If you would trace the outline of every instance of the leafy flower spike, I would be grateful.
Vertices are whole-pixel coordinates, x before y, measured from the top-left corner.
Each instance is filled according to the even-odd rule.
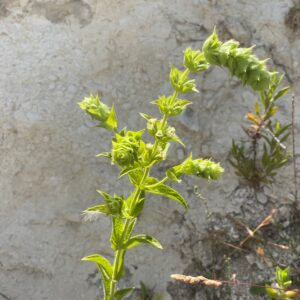
[[[167,171],[167,177],[171,180],[176,181],[180,181],[180,177],[185,174],[188,175],[192,175],[206,179],[211,180],[209,179],[215,180],[219,179],[224,170],[219,164],[207,159],[201,159],[201,158],[194,160],[192,158],[192,152],[189,157],[183,162],[179,165],[175,166]]]
[[[223,43],[219,41],[215,30],[210,37],[205,42],[202,49],[205,57],[208,63],[228,68],[232,76],[235,76],[242,80],[244,85],[250,85],[255,90],[261,91],[268,89],[271,83],[274,72],[268,72],[266,65],[266,60],[263,61],[258,59],[252,52],[253,47],[249,48],[239,48],[239,42],[232,40]]]

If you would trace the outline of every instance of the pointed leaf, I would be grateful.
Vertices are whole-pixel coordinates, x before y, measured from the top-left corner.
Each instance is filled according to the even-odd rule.
[[[275,101],[286,94],[287,93],[289,92],[290,87],[286,86],[288,87],[285,87],[278,92],[274,97],[274,101]]]
[[[136,218],[131,220],[129,225],[125,236],[124,235],[124,239],[125,241],[129,239],[131,235],[137,220]]]
[[[135,198],[136,191],[134,191],[127,199],[125,202],[124,216],[129,219],[134,218],[136,218],[141,212],[144,206],[145,194],[144,190],[140,192],[138,199],[135,200],[135,204],[133,207],[133,201]]]
[[[90,261],[96,263],[98,267],[102,277],[102,281],[104,292],[104,300],[110,300],[110,284],[112,276],[113,270],[112,266],[108,260],[102,256],[98,254],[92,254],[94,255],[87,256],[81,259],[84,261]]]
[[[176,175],[176,173],[172,167],[170,170],[169,168],[166,172],[166,177],[167,175],[168,179],[174,182],[176,182],[180,183],[181,182],[181,178],[180,180]]]
[[[95,190],[104,198],[105,202],[108,200],[109,200],[113,197],[107,193],[100,190]]]
[[[262,121],[260,118],[252,113],[247,113],[246,116],[247,119],[254,122],[255,124],[260,125]]]
[[[271,299],[276,299],[278,294],[277,291],[268,285],[266,285],[265,289],[268,295]]]
[[[176,201],[180,204],[186,209],[188,208],[188,205],[183,197],[174,189],[164,184],[160,184],[156,186],[147,188],[147,185],[153,185],[159,182],[158,181],[158,180],[154,178],[148,178],[146,181],[145,186],[143,186],[143,189],[148,192],[155,194],[161,195],[169,198]]]
[[[100,205],[99,205],[88,208],[87,209],[82,212],[84,213],[91,214],[102,213],[100,214],[105,214],[105,215],[109,214],[109,211],[106,205],[104,204]]]
[[[108,117],[106,121],[104,126],[108,126],[108,128],[111,128],[116,129],[118,124],[117,119],[114,108],[114,105],[112,105],[109,116]]]
[[[114,299],[117,300],[123,300],[125,297],[130,295],[130,293],[135,289],[133,288],[123,288],[125,289],[121,289],[116,292],[114,296]]]
[[[278,112],[279,108],[277,106],[273,106],[268,112],[265,118],[270,118],[276,114]]]
[[[123,168],[121,172],[120,172],[118,177],[119,179],[125,175],[128,174],[134,170],[138,168],[139,167],[132,166],[127,167]]]
[[[86,256],[81,259],[83,261],[88,261],[96,263],[96,264],[102,268],[107,276],[111,278],[112,276],[113,269],[111,264],[106,258],[101,255],[97,254],[91,254],[93,255]]]
[[[262,103],[264,108],[266,108],[266,105],[265,100],[266,96],[264,91],[260,91],[259,94],[261,103]]]
[[[256,115],[258,115],[259,117],[260,113],[260,109],[259,104],[257,101],[255,104],[255,111]]]
[[[144,113],[139,113],[144,119],[148,121],[153,118],[152,116]]]
[[[130,180],[133,185],[138,186],[140,183],[143,176],[143,171],[140,169],[134,169],[136,170],[131,170],[133,171],[128,174]]]
[[[142,243],[147,243],[152,245],[160,249],[163,249],[161,244],[154,238],[152,236],[143,234],[139,234],[139,235],[134,236],[128,240],[128,241],[125,246],[126,249],[129,249],[138,245]]]

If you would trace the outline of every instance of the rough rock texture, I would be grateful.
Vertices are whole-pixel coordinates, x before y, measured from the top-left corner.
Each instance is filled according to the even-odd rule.
[[[0,0],[0,46],[2,55],[0,61],[0,192],[0,299],[21,300],[39,300],[100,299],[99,279],[94,266],[79,261],[84,255],[99,252],[110,257],[112,253],[108,246],[110,224],[104,217],[94,223],[82,223],[81,211],[97,201],[96,187],[106,191],[128,191],[127,181],[114,181],[118,170],[104,160],[95,158],[95,154],[110,149],[110,136],[102,130],[95,129],[78,107],[77,102],[90,92],[97,93],[108,103],[114,102],[120,119],[129,128],[138,129],[145,125],[137,113],[144,110],[156,112],[148,102],[158,96],[171,91],[167,81],[170,64],[181,65],[182,52],[187,46],[200,47],[215,25],[222,39],[235,38],[245,45],[257,44],[255,53],[262,57],[270,57],[269,66],[286,73],[286,81],[292,85],[295,94],[300,96],[300,2],[288,0],[227,0],[168,0],[164,1],[128,0]],[[287,197],[293,190],[291,164],[285,169],[284,174],[267,194],[254,201],[250,191],[241,186],[226,161],[232,138],[243,137],[243,132],[239,124],[256,97],[223,70],[213,68],[198,80],[200,93],[189,98],[195,103],[174,123],[188,148],[175,147],[170,164],[181,161],[191,149],[195,156],[209,156],[221,161],[227,171],[220,182],[182,181],[182,189],[191,206],[190,212],[184,216],[177,205],[165,199],[150,200],[139,224],[140,231],[154,235],[164,244],[164,252],[144,246],[131,251],[127,257],[127,280],[137,286],[141,280],[167,299],[204,299],[203,291],[178,292],[181,287],[172,283],[168,275],[188,271],[199,273],[208,266],[197,267],[196,261],[213,262],[205,241],[199,242],[206,233],[207,222],[204,204],[198,200],[193,191],[194,184],[200,186],[202,194],[207,198],[209,208],[219,219],[213,221],[215,231],[221,230],[217,223],[227,214],[239,213],[241,206],[260,222],[273,206]],[[290,120],[290,96],[281,105],[283,120]],[[246,262],[240,259],[235,273],[243,273]],[[300,153],[300,139],[296,140],[296,151]],[[300,116],[300,107],[296,113],[296,121]],[[297,124],[296,135],[299,139],[299,128]]]

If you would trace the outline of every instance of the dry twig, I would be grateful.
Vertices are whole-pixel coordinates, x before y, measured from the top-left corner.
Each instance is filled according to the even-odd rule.
[[[201,284],[208,286],[211,286],[218,287],[222,285],[222,283],[221,281],[208,279],[206,277],[202,276],[192,277],[194,276],[188,276],[180,274],[173,274],[172,273],[171,278],[188,284],[194,285]]]

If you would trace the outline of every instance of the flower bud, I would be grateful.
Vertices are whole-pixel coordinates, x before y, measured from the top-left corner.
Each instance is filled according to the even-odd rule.
[[[190,154],[190,156],[181,164],[174,167],[167,171],[167,176],[173,181],[175,177],[179,182],[179,178],[184,174],[188,175],[192,175],[200,177],[207,179],[217,180],[220,177],[224,170],[220,165],[219,163],[216,163],[210,160],[204,159],[199,159],[193,160],[192,158],[192,154]]]
[[[180,114],[185,110],[186,106],[192,104],[192,102],[187,100],[181,99],[176,98],[173,102],[172,100],[172,96],[166,97],[167,96],[162,96],[155,100],[150,103],[158,105],[159,109],[161,113],[162,114],[171,116],[175,116]]]
[[[183,93],[188,93],[194,91],[194,92],[198,92],[198,90],[196,88],[195,80],[194,79],[190,80],[188,78],[188,72],[182,72],[176,68],[174,67],[172,67],[170,73],[170,82],[175,91]]]
[[[289,298],[291,299],[298,295],[299,294],[299,290],[297,289],[293,289],[295,290],[291,290],[284,292],[282,296],[287,297],[283,299],[289,299]]]
[[[206,39],[206,40],[203,45],[202,50],[208,63],[216,65],[220,65],[219,55],[220,51],[221,42],[218,39],[218,37],[215,31],[214,31],[210,37]]]
[[[113,144],[112,155],[112,163],[116,163],[123,168],[132,166],[138,163],[139,154],[139,150],[141,145],[141,137],[144,131],[142,130],[137,132],[129,131],[124,133],[124,136],[117,134],[116,133],[116,137],[112,143]]]
[[[195,174],[192,174],[202,178],[209,179],[215,180],[219,179],[224,170],[220,165],[219,163],[216,163],[210,160],[202,159],[198,159],[193,161],[194,166]]]
[[[190,72],[195,73],[199,73],[203,71],[206,71],[209,67],[209,65],[206,60],[203,53],[198,50],[192,50],[191,48],[187,48],[184,53],[184,66],[189,69]]]
[[[157,120],[156,118],[152,118],[148,120],[147,125],[147,129],[149,133],[153,136],[154,136],[157,130]]]
[[[152,151],[154,145],[150,143],[147,143],[146,145],[146,149],[150,151]]]
[[[111,197],[111,198],[106,200],[106,206],[108,211],[110,215],[118,216],[122,215],[122,211],[123,201],[124,201],[123,197],[120,197],[116,195],[113,196],[115,197]]]
[[[176,133],[176,131],[174,127],[168,126],[166,130],[166,137],[172,140],[173,139],[177,138]]]
[[[110,130],[112,129],[116,129],[117,127],[117,119],[115,114],[114,107],[110,109],[107,105],[100,101],[98,95],[95,97],[91,94],[90,97],[85,97],[83,101],[79,103],[79,106],[87,113],[91,116],[93,120],[96,120],[100,122],[98,127],[102,127]]]

